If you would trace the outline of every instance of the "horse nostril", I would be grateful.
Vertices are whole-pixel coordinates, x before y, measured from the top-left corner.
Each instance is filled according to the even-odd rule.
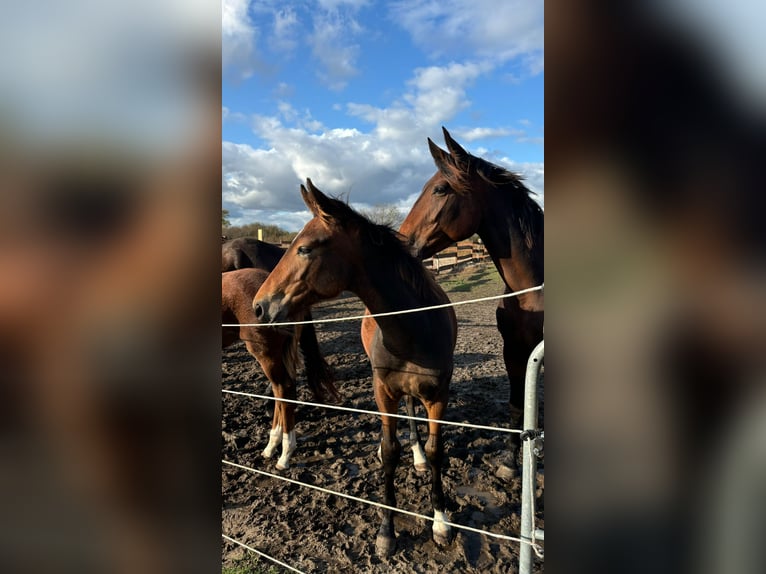
[[[257,319],[263,318],[262,317],[264,313],[262,306],[258,303],[256,303],[253,308],[255,315]]]

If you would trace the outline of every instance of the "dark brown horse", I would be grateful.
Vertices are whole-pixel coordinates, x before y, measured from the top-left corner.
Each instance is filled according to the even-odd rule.
[[[275,397],[295,400],[296,396],[295,380],[299,363],[298,342],[300,338],[305,361],[307,382],[315,397],[321,402],[329,395],[337,399],[337,392],[334,386],[332,374],[317,346],[304,347],[302,332],[304,326],[298,325],[292,330],[279,330],[254,327],[224,327],[222,331],[222,348],[226,347],[240,340],[244,341],[249,352],[255,357],[272,385]],[[222,324],[254,324],[255,318],[252,309],[253,298],[268,276],[268,272],[258,269],[241,269],[222,274]],[[289,467],[289,460],[296,447],[295,430],[295,404],[276,401],[268,445],[263,452],[264,457],[270,458],[282,440],[282,454],[276,465],[279,470]],[[303,320],[311,320],[308,310],[303,316]]]
[[[281,258],[285,250],[279,246],[250,237],[244,237],[222,241],[222,272],[245,268],[256,268],[271,271]]]
[[[399,230],[408,238],[414,253],[421,258],[428,258],[455,242],[478,234],[506,285],[506,294],[543,284],[543,239],[544,217],[542,209],[534,200],[518,175],[467,152],[443,129],[448,152],[441,149],[429,137],[428,144],[438,171],[426,182],[421,194]],[[524,381],[527,360],[533,348],[543,337],[543,316],[544,300],[541,290],[514,297],[502,299],[496,311],[497,326],[504,340],[503,356],[509,378],[511,414],[514,425],[520,423],[523,409]]]
[[[372,223],[339,200],[328,198],[307,179],[307,187],[300,186],[304,201],[314,215],[295,239],[286,254],[257,293],[252,305],[257,319],[264,323],[290,321],[301,317],[312,304],[338,295],[345,289],[358,295],[372,313],[401,310],[449,302],[448,298],[419,260],[411,255],[401,237],[387,227]],[[375,400],[380,412],[394,414],[402,397],[409,394],[423,403],[430,419],[426,454],[432,470],[433,538],[440,545],[451,541],[451,530],[447,523],[441,473],[444,447],[440,423],[446,408],[453,367],[453,355],[456,338],[456,324],[454,310],[447,308],[432,311],[390,316],[365,320],[362,327],[363,343],[372,365]],[[382,420],[382,461],[385,474],[385,503],[393,508],[396,504],[394,477],[401,449],[396,433],[396,418],[383,415]],[[387,556],[395,549],[393,511],[385,509],[376,544],[378,555]]]

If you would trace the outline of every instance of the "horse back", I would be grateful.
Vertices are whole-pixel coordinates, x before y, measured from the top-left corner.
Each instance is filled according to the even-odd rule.
[[[227,241],[222,244],[222,272],[248,268],[262,269],[271,272],[286,251],[279,246],[250,237],[243,237]]]

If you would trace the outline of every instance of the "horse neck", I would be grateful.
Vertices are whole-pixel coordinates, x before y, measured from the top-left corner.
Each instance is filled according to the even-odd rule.
[[[376,314],[428,306],[447,302],[446,298],[442,298],[435,292],[430,296],[424,297],[417,288],[401,278],[394,268],[384,271],[375,265],[382,259],[365,258],[365,270],[357,275],[351,290],[357,294],[372,314]],[[433,344],[424,334],[437,330],[444,333],[444,325],[435,326],[434,322],[443,320],[442,315],[420,312],[380,317],[375,319],[383,335],[383,342],[387,349],[397,355],[412,355],[424,350],[424,343]]]
[[[537,286],[543,277],[536,277],[534,266],[538,263],[532,260],[533,255],[524,244],[524,239],[519,227],[518,218],[509,202],[500,199],[489,203],[485,209],[478,232],[491,258],[507,287],[511,291],[517,291]],[[532,292],[518,296],[519,303],[522,309],[536,311],[542,310],[542,292]]]

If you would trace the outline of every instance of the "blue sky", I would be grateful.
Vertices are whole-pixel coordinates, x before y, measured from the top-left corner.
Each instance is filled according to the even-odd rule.
[[[406,213],[435,169],[427,145],[427,136],[443,147],[442,125],[469,151],[521,173],[542,201],[544,165],[543,142],[543,1],[531,0],[408,0],[397,2],[366,0],[315,0],[277,1],[223,0],[223,99],[222,198],[233,225],[259,221],[297,231],[311,217],[300,199],[299,184],[308,176],[323,192],[346,196],[355,208],[393,203]]]

